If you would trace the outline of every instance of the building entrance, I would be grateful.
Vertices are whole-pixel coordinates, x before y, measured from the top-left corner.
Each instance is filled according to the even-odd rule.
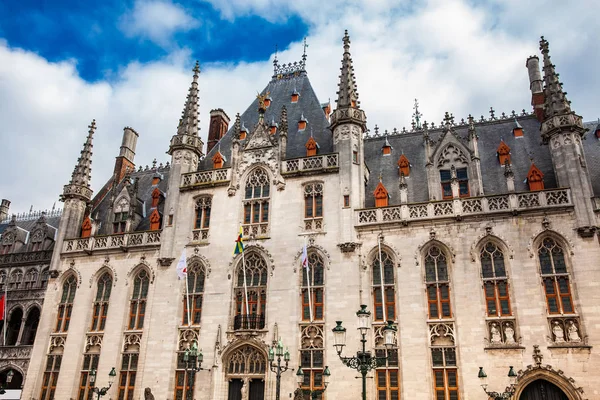
[[[570,400],[565,393],[558,387],[550,382],[542,379],[538,379],[529,384],[523,391],[518,400]]]

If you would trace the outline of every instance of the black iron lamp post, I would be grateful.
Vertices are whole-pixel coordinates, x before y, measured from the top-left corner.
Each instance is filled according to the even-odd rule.
[[[187,384],[187,389],[186,400],[193,400],[193,386],[191,383],[195,382],[195,372],[202,370],[201,366],[203,361],[203,356],[202,352],[198,350],[197,342],[192,342],[191,348],[187,348],[184,353],[183,358],[184,363],[185,361],[185,375],[188,379]]]
[[[286,348],[285,354],[283,350],[283,345],[280,339],[276,346],[269,349],[268,357],[271,371],[276,373],[276,400],[280,400],[280,386],[281,374],[289,369],[288,365],[290,360],[290,355]],[[281,366],[282,357],[286,365]],[[275,364],[275,357],[277,358],[277,362]]]
[[[500,393],[501,392],[489,391],[487,389],[487,375],[483,369],[483,367],[479,367],[478,377],[481,381],[481,385],[484,391],[488,397],[494,400],[510,400],[514,394],[516,389],[516,381],[517,375],[514,371],[513,366],[510,366],[508,374],[509,380],[509,386],[506,387],[504,392]]]
[[[92,369],[90,372],[90,382],[91,386],[92,386],[90,390],[97,395],[97,399],[100,400],[101,397],[107,394],[108,391],[111,387],[113,383],[116,376],[116,371],[114,366],[109,373],[108,386],[100,388],[95,387],[96,375],[96,370]]]
[[[324,393],[329,383],[329,379],[331,374],[327,365],[322,375],[323,377],[323,387],[320,389],[312,389],[303,387],[304,385],[304,374],[301,366],[299,366],[296,375],[299,387],[299,388],[305,392],[309,392],[311,399],[316,400],[319,395]]]
[[[334,343],[337,353],[344,365],[356,370],[362,374],[362,399],[366,400],[366,376],[369,371],[378,367],[385,365],[388,357],[380,357],[372,356],[371,352],[366,350],[366,335],[370,328],[370,320],[371,312],[366,309],[367,305],[361,305],[359,310],[356,314],[359,321],[359,329],[361,336],[362,350],[357,352],[356,357],[343,357],[341,354],[345,345],[346,337],[346,329],[342,325],[342,321],[336,321],[337,326],[332,330],[334,335]],[[388,321],[386,326],[383,328],[384,344],[387,350],[392,349],[395,343],[395,334],[397,330],[392,324],[392,321]]]

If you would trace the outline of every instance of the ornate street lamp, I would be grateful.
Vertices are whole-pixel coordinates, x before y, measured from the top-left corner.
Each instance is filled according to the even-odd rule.
[[[185,377],[188,378],[187,385],[187,389],[186,400],[193,400],[193,387],[190,382],[195,383],[195,372],[202,370],[201,365],[203,361],[203,356],[202,352],[198,350],[197,343],[194,341],[191,346],[191,348],[187,348],[184,353],[183,360],[185,363]]]
[[[346,330],[342,325],[342,321],[336,321],[337,326],[332,330],[334,335],[334,343],[337,353],[343,364],[360,372],[362,376],[362,399],[366,400],[366,376],[369,371],[378,367],[385,365],[388,357],[373,357],[370,351],[366,351],[366,336],[371,326],[370,321],[371,313],[366,309],[367,305],[361,305],[359,310],[356,314],[359,321],[359,325],[358,329],[361,335],[362,350],[357,352],[356,357],[343,357],[341,354],[345,345],[346,337]],[[397,330],[392,324],[393,321],[388,321],[386,326],[383,328],[384,344],[387,350],[392,349],[395,344],[395,335]]]
[[[275,347],[269,347],[268,358],[269,362],[271,371],[276,373],[276,400],[280,400],[280,386],[281,374],[289,369],[288,366],[290,359],[290,355],[286,348],[285,354],[283,350],[283,345],[280,339]],[[282,356],[285,363],[284,367],[281,364]],[[277,357],[277,363],[275,363],[275,357]]]
[[[108,391],[111,387],[114,381],[116,374],[115,367],[113,367],[109,373],[108,386],[101,388],[95,387],[96,377],[96,370],[92,369],[90,372],[90,377],[91,391],[97,395],[97,399],[100,400],[101,397],[107,394]]]
[[[513,366],[510,366],[508,374],[509,380],[509,386],[506,387],[504,392],[500,393],[501,392],[489,391],[487,389],[487,375],[483,369],[483,367],[479,367],[478,377],[481,382],[481,386],[486,394],[490,399],[497,400],[510,400],[514,394],[516,389],[516,381],[517,375],[514,371]]]
[[[314,400],[317,399],[318,395],[323,394],[327,388],[329,383],[329,379],[331,374],[327,365],[323,373],[323,388],[314,390],[309,387],[308,389],[303,387],[304,381],[304,375],[301,365],[297,370],[296,376],[299,388],[304,392],[308,392],[310,394],[310,398]]]

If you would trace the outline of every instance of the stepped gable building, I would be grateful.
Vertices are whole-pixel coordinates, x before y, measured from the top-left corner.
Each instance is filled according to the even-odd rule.
[[[510,365],[517,373],[515,399],[551,398],[578,400],[598,398],[600,323],[597,261],[600,257],[597,229],[600,192],[600,124],[585,124],[571,108],[549,55],[548,42],[542,38],[543,75],[536,55],[526,61],[531,84],[532,114],[527,111],[461,120],[447,113],[439,125],[423,121],[417,109],[411,131],[367,129],[368,106],[361,106],[350,50],[350,37],[345,33],[336,105],[318,102],[305,68],[306,53],[298,63],[282,65],[276,60],[272,79],[243,114],[232,114],[220,109],[211,111],[206,153],[198,132],[199,68],[197,64],[179,125],[168,146],[170,165],[133,172],[137,132],[126,127],[113,175],[94,198],[89,183],[94,122],[73,175],[62,196],[65,203],[50,269],[51,277],[24,388],[23,399],[88,399],[92,389],[90,378],[96,371],[96,384],[103,387],[113,366],[118,378],[106,395],[118,400],[133,400],[150,392],[158,399],[273,400],[278,385],[269,361],[269,348],[281,339],[291,354],[290,369],[304,371],[302,390],[298,390],[294,371],[281,375],[281,396],[294,399],[324,386],[323,373],[327,365],[333,377],[322,398],[359,397],[362,385],[355,372],[342,364],[333,346],[332,328],[341,320],[348,329],[348,356],[360,345],[355,311],[364,303],[372,313],[372,327],[367,336],[367,347],[387,360],[368,374],[368,399],[474,399],[484,396],[478,377],[479,366],[487,371],[491,391],[505,388]],[[203,352],[202,370],[186,369],[185,351],[195,345]],[[394,347],[385,350],[382,329],[388,319],[398,329]],[[176,273],[179,257],[187,261],[187,289]],[[232,253],[241,226],[246,245],[243,254]],[[302,268],[303,248],[306,244],[309,270]]]
[[[0,203],[0,296],[7,295],[7,301],[5,302],[6,318],[0,321],[0,386],[17,396],[21,391],[26,374],[41,314],[45,292],[49,278],[49,268],[60,218],[61,210],[54,210],[42,212],[38,211],[9,216],[10,201],[2,199]]]

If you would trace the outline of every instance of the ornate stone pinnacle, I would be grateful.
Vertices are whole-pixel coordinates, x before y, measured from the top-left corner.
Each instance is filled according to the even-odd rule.
[[[64,186],[62,198],[64,199],[73,198],[79,198],[87,202],[91,199],[92,192],[89,187],[89,183],[91,178],[92,150],[93,146],[92,141],[97,126],[94,119],[88,127],[89,128],[88,135],[82,149],[76,165],[72,174],[69,184]]]
[[[279,126],[280,132],[284,132],[287,133],[288,127],[287,110],[285,104],[283,107],[282,105],[280,120]]]

